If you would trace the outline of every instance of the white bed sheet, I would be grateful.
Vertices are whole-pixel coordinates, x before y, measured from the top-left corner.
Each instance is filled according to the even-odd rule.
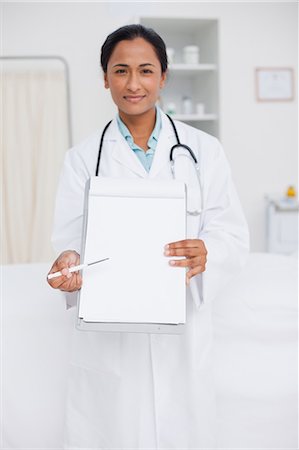
[[[253,448],[257,449],[298,448],[297,386],[298,382],[298,335],[297,288],[298,266],[296,258],[282,255],[264,254],[251,254],[246,267],[237,279],[225,289],[222,296],[214,302],[215,356],[215,374],[218,403],[218,440],[220,447],[231,448]]]
[[[297,259],[287,256],[264,254],[251,254],[245,268],[238,278],[226,288],[213,305],[215,336],[214,356],[218,411],[217,430],[219,448],[233,449],[250,448],[259,449],[274,448],[297,449]],[[15,449],[31,448],[40,449],[62,449],[63,420],[69,349],[75,309],[66,310],[63,294],[48,287],[45,279],[50,264],[4,266],[2,270],[2,393],[2,449]]]

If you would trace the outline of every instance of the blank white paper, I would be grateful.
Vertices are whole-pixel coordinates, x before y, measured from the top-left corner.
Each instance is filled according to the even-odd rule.
[[[184,268],[171,267],[169,263],[170,257],[164,256],[164,246],[168,243],[184,239],[186,235],[186,211],[185,186],[183,182],[136,179],[128,180],[93,177],[91,181],[88,199],[86,236],[84,254],[84,262],[89,263],[109,256],[109,260],[89,267],[83,271],[83,284],[80,294],[79,317],[88,322],[164,323],[173,324],[185,323],[186,293]]]

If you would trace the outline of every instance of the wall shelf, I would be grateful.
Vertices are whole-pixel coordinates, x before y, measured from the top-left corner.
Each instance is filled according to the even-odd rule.
[[[187,123],[219,138],[219,100],[218,27],[218,20],[214,19],[164,17],[140,17],[138,22],[143,25],[154,29],[163,39],[168,47],[174,50],[173,62],[169,66],[169,74],[165,86],[161,92],[160,104],[165,112],[175,110],[176,114],[171,117]],[[199,64],[184,64],[184,46],[197,45],[199,49]],[[189,97],[191,104],[190,114],[184,114],[184,97]],[[204,104],[203,113],[197,115],[198,104]]]
[[[203,115],[191,114],[175,114],[171,116],[173,119],[186,122],[191,122],[214,121],[218,119],[217,115],[215,114],[207,114]]]
[[[189,64],[179,63],[169,64],[169,70],[171,71],[189,73],[196,73],[202,71],[216,71],[218,67],[214,64]]]

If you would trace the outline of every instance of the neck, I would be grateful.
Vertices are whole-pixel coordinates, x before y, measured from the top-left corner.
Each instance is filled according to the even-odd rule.
[[[138,115],[128,115],[119,110],[120,117],[127,127],[135,140],[142,139],[140,138],[146,139],[150,136],[154,128],[156,120],[156,110],[157,109],[153,108],[148,111],[142,114]]]

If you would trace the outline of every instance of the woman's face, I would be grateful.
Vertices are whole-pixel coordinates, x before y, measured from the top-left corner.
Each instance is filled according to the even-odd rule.
[[[118,107],[120,111],[128,115],[139,115],[145,113],[154,107],[160,92],[164,85],[166,77],[166,73],[161,73],[161,64],[152,45],[142,38],[137,38],[133,40],[124,40],[119,42],[114,49],[108,62],[107,71],[104,77],[105,81],[105,88],[110,89],[113,100]]]

